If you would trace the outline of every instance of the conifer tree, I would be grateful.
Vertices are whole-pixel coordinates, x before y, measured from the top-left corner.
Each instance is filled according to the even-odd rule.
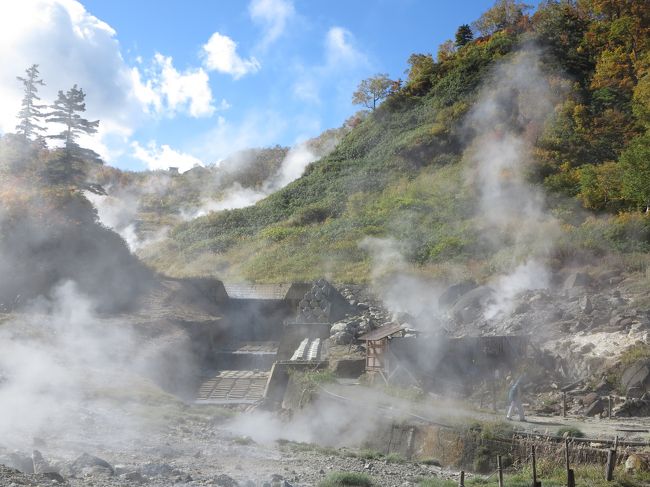
[[[40,111],[47,106],[38,104],[40,99],[37,94],[39,86],[44,86],[45,84],[43,80],[39,78],[38,64],[34,64],[26,70],[26,76],[22,77],[18,76],[17,79],[23,83],[24,89],[24,96],[22,102],[22,107],[18,115],[20,122],[16,127],[16,134],[32,141],[34,137],[40,137],[39,133],[43,131],[44,127],[38,125],[38,121],[46,116]]]
[[[87,189],[100,193],[104,191],[100,188],[96,190],[94,184],[89,187],[85,180],[85,167],[88,162],[92,162],[102,164],[102,160],[97,153],[90,149],[81,147],[77,142],[78,137],[83,134],[90,135],[95,134],[99,125],[99,121],[90,121],[84,118],[80,114],[86,111],[85,98],[85,92],[75,84],[68,92],[59,91],[57,99],[50,107],[53,111],[47,115],[47,122],[62,124],[66,127],[62,132],[47,137],[64,141],[63,152],[53,161],[48,170],[50,178],[53,182],[60,182],[72,184],[79,188]]]
[[[72,88],[65,93],[59,90],[57,99],[51,107],[53,110],[48,116],[47,121],[51,123],[59,123],[65,125],[65,129],[59,134],[48,136],[55,139],[59,139],[64,141],[64,148],[69,156],[78,156],[84,154],[80,154],[80,148],[76,141],[81,134],[86,134],[91,135],[97,132],[99,121],[90,121],[82,117],[78,112],[85,112],[86,108],[85,103],[85,92],[75,84]]]
[[[467,24],[462,24],[457,30],[455,36],[455,46],[459,48],[467,44],[473,40],[473,33],[470,26]]]

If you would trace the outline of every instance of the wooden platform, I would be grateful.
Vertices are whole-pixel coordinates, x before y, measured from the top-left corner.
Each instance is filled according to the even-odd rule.
[[[266,385],[269,375],[269,371],[227,370],[221,370],[214,376],[206,379],[199,388],[197,403],[212,404],[251,404],[257,402],[263,398]]]

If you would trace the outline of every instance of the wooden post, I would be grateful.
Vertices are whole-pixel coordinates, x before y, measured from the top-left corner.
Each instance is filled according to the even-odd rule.
[[[459,487],[464,487],[464,482],[465,472],[462,470],[461,469],[459,480]]]
[[[568,438],[565,438],[565,462],[567,474],[570,469],[569,447],[569,442]]]
[[[498,487],[503,487],[503,474],[502,459],[501,455],[497,455],[497,460],[498,480]]]
[[[612,417],[612,398],[610,394],[608,397],[608,419],[611,419]]]
[[[566,396],[566,392],[563,392],[562,395],[562,415],[565,419],[567,415],[567,407]]]
[[[573,469],[570,468],[569,442],[568,437],[565,440],[565,458],[567,477],[567,487],[575,487],[575,478]]]
[[[567,484],[567,486],[570,487],[575,487],[575,476],[573,468],[568,471]]]
[[[608,452],[606,467],[606,481],[613,481],[613,473],[616,461],[616,453],[614,449],[609,449]]]
[[[541,487],[541,482],[538,482],[537,478],[536,461],[535,447],[534,444],[531,448],[532,452],[531,454],[532,462],[532,466],[533,482],[532,486],[535,487]]]

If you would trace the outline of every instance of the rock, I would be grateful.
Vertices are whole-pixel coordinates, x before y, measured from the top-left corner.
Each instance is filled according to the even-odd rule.
[[[340,345],[344,345],[349,344],[353,341],[354,337],[349,333],[344,331],[345,332],[339,332],[332,336],[331,338],[336,344]]]
[[[593,283],[593,279],[588,273],[580,272],[575,272],[568,276],[564,283],[564,289],[572,289],[578,287],[590,287]]]
[[[594,416],[601,414],[604,410],[604,401],[599,398],[591,404],[585,411],[585,415],[589,417]]]
[[[115,473],[113,467],[106,461],[98,457],[93,456],[87,453],[84,453],[76,459],[75,459],[71,466],[71,470],[76,473],[81,471],[87,468],[95,467],[99,467],[108,470],[111,474]]]
[[[58,483],[65,483],[65,480],[63,476],[57,472],[51,471],[53,472],[43,472],[42,476],[51,480]]]
[[[522,314],[527,312],[530,311],[531,307],[529,303],[525,302],[520,302],[515,308],[513,312],[515,314]]]
[[[439,306],[443,308],[449,308],[453,306],[458,300],[462,296],[478,286],[474,281],[465,281],[460,283],[453,285],[447,288],[440,296],[438,300]]]
[[[650,455],[641,453],[631,453],[628,457],[625,462],[625,470],[627,474],[631,474],[635,473],[648,471],[650,463]]]
[[[220,487],[236,487],[239,485],[238,482],[231,477],[227,475],[223,474],[221,474],[216,477],[215,481],[215,485],[219,486]]]
[[[586,395],[582,398],[582,404],[586,407],[590,406],[592,404],[597,400],[598,400],[600,396],[596,393],[593,392]]]
[[[636,386],[628,389],[626,394],[628,398],[633,398],[640,399],[645,395],[644,390],[640,387]]]
[[[595,345],[592,343],[587,343],[580,348],[580,352],[581,354],[585,354],[591,351],[595,348]]]
[[[366,363],[365,358],[344,358],[346,359],[334,360],[334,364],[330,359],[330,366],[334,374],[339,377],[346,378],[357,378],[365,372],[365,367]]]
[[[458,323],[465,324],[471,323],[481,316],[486,307],[493,302],[494,296],[494,290],[488,286],[479,286],[464,294],[454,305],[451,311],[454,318]]]
[[[645,417],[650,415],[650,402],[639,399],[627,399],[623,404],[614,411],[614,416],[619,417],[631,417],[638,416]]]
[[[27,454],[20,452],[17,451],[0,456],[0,464],[17,470],[23,473],[29,474],[34,473],[34,466],[32,458]]]
[[[121,477],[130,482],[134,482],[140,484],[147,482],[147,480],[141,473],[136,471],[131,471],[133,472],[128,472],[121,475]]]
[[[632,388],[638,388],[645,391],[647,386],[650,381],[650,361],[644,360],[633,364],[625,369],[621,377],[621,383],[625,390],[629,392]]]
[[[43,457],[39,450],[33,450],[32,456],[33,468],[33,472],[37,474],[45,473],[56,472],[56,471]]]
[[[175,469],[168,464],[164,463],[161,464],[157,463],[148,463],[141,466],[139,470],[144,475],[148,477],[163,476],[167,476],[174,473]]]
[[[586,296],[581,300],[580,304],[580,308],[584,314],[590,314],[592,313],[594,309],[591,300],[589,297],[590,296]]]
[[[330,335],[333,336],[337,334],[338,333],[347,331],[347,326],[349,325],[345,322],[339,322],[332,325],[332,326],[330,330]]]

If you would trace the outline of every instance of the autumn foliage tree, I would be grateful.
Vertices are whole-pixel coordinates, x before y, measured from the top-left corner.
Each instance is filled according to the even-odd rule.
[[[516,0],[497,0],[493,6],[481,15],[479,19],[475,21],[473,25],[475,29],[483,35],[491,35],[500,30],[516,25],[525,14],[532,6]]]
[[[374,111],[376,108],[377,104],[387,97],[394,83],[388,76],[387,74],[378,74],[372,77],[362,80],[357,89],[353,94],[352,101],[355,104],[365,106],[365,107]]]

